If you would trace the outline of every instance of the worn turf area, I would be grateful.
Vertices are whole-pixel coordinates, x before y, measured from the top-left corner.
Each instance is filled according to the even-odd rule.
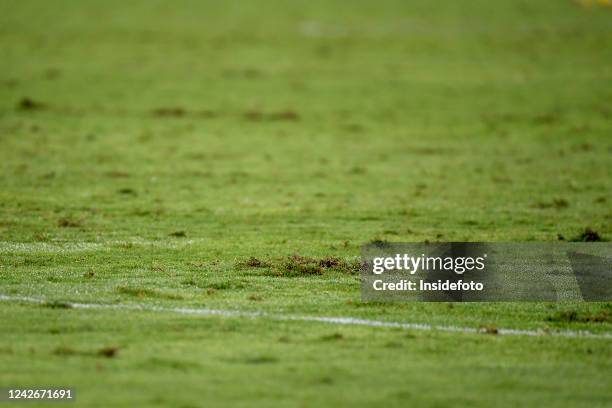
[[[612,9],[603,1],[365,1],[243,2],[0,1],[0,295],[45,298],[47,303],[0,301],[0,386],[64,386],[76,387],[78,406],[447,406],[609,406],[612,402],[612,340],[604,338],[496,336],[497,328],[612,332],[611,303],[361,304],[356,266],[362,243],[373,241],[504,241],[609,240],[612,236]],[[216,316],[190,316],[151,311],[69,308],[67,302],[203,308],[295,315],[346,317],[486,329],[487,335]]]

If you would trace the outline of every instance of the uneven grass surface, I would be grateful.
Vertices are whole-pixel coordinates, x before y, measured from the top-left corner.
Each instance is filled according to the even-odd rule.
[[[339,316],[471,327],[533,329],[612,332],[612,303],[361,304],[356,268],[361,244],[371,241],[500,241],[609,240],[612,236],[612,9],[601,2],[541,1],[352,1],[297,1],[181,2],[0,1],[0,295],[41,297],[47,304],[0,302],[0,386],[71,386],[77,389],[77,406],[446,406],[609,406],[612,402],[612,340],[431,332],[238,318],[185,316],[162,312],[68,309],[66,302],[197,307],[316,316]]]

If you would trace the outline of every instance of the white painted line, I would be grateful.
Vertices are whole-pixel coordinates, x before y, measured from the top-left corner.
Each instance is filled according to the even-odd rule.
[[[339,325],[352,325],[374,327],[396,328],[427,331],[437,331],[459,333],[487,333],[486,329],[454,326],[436,325],[422,323],[394,322],[348,317],[332,317],[277,314],[260,311],[246,311],[198,308],[165,307],[142,304],[131,305],[127,304],[106,304],[61,302],[72,308],[79,309],[106,309],[140,311],[173,313],[202,316],[214,316],[248,318],[259,318],[282,321],[308,321]],[[557,331],[547,330],[530,330],[499,328],[496,334],[501,335],[534,336],[544,336],[574,338],[612,339],[612,333],[608,332],[600,333],[593,333],[589,331],[583,331],[561,330]],[[0,301],[34,303],[43,304],[48,301],[44,299],[24,296],[0,295]]]
[[[110,240],[95,242],[20,242],[0,241],[0,254],[31,253],[35,254],[42,253],[77,253],[93,251],[110,250],[115,249],[120,246],[131,245],[138,247],[147,248],[177,249],[189,246],[194,244],[197,240],[189,239],[174,240],[170,239],[164,240],[148,240],[137,238],[124,240]]]

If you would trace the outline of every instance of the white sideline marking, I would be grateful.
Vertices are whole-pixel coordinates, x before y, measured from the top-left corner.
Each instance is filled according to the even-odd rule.
[[[427,331],[438,331],[458,333],[486,333],[486,329],[454,326],[434,325],[423,323],[393,322],[347,317],[330,317],[275,314],[261,311],[242,311],[217,309],[195,308],[165,307],[140,304],[136,305],[122,304],[106,304],[61,302],[77,309],[109,309],[142,311],[176,313],[188,315],[257,318],[263,318],[281,321],[310,321],[330,324],[409,329]],[[566,330],[560,331],[530,330],[499,328],[496,335],[544,336],[571,338],[583,338],[612,339],[612,333],[608,332],[602,333],[593,333],[589,331],[576,331]],[[42,304],[48,301],[44,299],[24,296],[0,295],[0,301],[11,301]]]
[[[115,249],[119,246],[130,245],[147,248],[156,248],[179,249],[194,244],[195,240],[191,239],[178,241],[169,239],[167,240],[148,240],[137,238],[132,239],[120,240],[111,240],[96,242],[18,242],[0,241],[0,254],[29,253],[76,253],[92,251],[109,250]]]

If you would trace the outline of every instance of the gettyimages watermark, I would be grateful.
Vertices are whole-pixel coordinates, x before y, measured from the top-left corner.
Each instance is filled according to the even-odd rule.
[[[612,301],[612,244],[606,242],[584,243],[398,243],[378,242],[362,246],[361,288],[363,301],[469,301]]]

